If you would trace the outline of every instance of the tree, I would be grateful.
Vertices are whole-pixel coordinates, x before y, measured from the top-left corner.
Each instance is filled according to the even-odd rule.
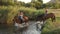
[[[38,1],[42,3],[44,2],[41,0],[36,0]]]
[[[27,7],[33,7],[37,9],[40,9],[42,4],[43,3],[37,0],[32,0],[31,3],[27,3],[26,6]]]
[[[41,2],[36,1],[35,3],[35,7],[36,9],[40,9],[40,8],[42,4]]]
[[[0,5],[13,5],[14,3],[14,1],[12,0],[0,0]]]

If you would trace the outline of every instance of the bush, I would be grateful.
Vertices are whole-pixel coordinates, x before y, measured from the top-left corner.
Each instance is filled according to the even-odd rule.
[[[34,8],[27,8],[23,7],[11,6],[0,6],[0,12],[3,16],[2,15],[0,19],[3,23],[5,23],[9,24],[13,22],[12,20],[13,20],[16,15],[17,15],[20,10],[21,12],[21,10],[25,12],[25,15],[29,17],[29,19],[35,19],[38,14],[42,14],[44,12],[41,10],[37,10]],[[5,22],[3,22],[3,21],[4,21]]]
[[[14,6],[16,7],[10,6],[0,6],[0,14],[1,14],[0,18],[0,22],[3,23],[10,23],[8,24],[12,23],[12,20],[16,13],[17,13],[18,9],[18,7]]]
[[[20,7],[20,10],[22,10],[26,13],[24,14],[30,18],[28,19],[32,19],[35,20],[36,16],[40,15],[38,14],[43,14],[45,12],[41,9],[42,10],[37,10],[33,8],[30,8]]]

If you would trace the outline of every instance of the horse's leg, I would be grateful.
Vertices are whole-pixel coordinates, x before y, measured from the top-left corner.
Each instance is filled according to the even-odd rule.
[[[56,17],[54,15],[53,21],[54,19],[54,23],[56,21]]]
[[[36,30],[38,30],[38,21],[35,23],[37,23],[36,26]]]
[[[40,22],[36,24],[37,30],[43,31],[42,30],[44,25],[43,21],[40,21]]]
[[[41,28],[41,32],[45,26],[46,22],[47,21],[43,21],[42,27]]]
[[[39,30],[40,25],[39,27],[40,24],[40,21],[37,21],[36,28],[36,30]]]
[[[52,23],[53,21],[53,17],[51,17]]]
[[[55,16],[53,16],[52,18],[51,16],[52,22],[53,22],[57,21],[56,20]]]

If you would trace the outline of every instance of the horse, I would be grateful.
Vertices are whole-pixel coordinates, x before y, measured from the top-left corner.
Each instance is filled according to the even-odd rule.
[[[41,24],[42,26],[40,30],[42,30],[44,28],[45,22],[47,19],[51,18],[52,22],[55,22],[56,20],[54,13],[49,13],[45,15],[45,14],[38,15],[36,18],[37,23]],[[39,27],[37,24],[37,29]]]
[[[54,13],[49,13],[45,15],[45,14],[38,15],[36,18],[36,21],[45,21],[50,18],[51,18],[52,22],[56,21],[56,19]]]
[[[17,28],[15,32],[20,31],[22,31],[25,27],[25,30],[28,26],[28,24],[29,18],[27,16],[23,16],[24,20],[24,22],[21,21],[18,17],[19,16],[15,16],[13,20],[14,24],[16,27]]]
[[[13,21],[17,23],[22,24],[22,21],[17,17],[19,16],[15,16],[13,20]],[[23,16],[25,24],[26,23],[29,21],[29,20],[27,16]]]

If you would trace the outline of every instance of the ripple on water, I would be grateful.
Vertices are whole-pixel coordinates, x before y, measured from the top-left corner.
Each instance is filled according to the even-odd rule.
[[[36,28],[36,23],[35,25],[33,21],[26,31],[23,31],[23,34],[41,34],[41,31],[36,30],[37,26]],[[33,23],[33,24],[32,25],[32,23]]]
[[[34,30],[26,30],[28,31],[24,31],[23,34],[40,34],[40,31]]]

